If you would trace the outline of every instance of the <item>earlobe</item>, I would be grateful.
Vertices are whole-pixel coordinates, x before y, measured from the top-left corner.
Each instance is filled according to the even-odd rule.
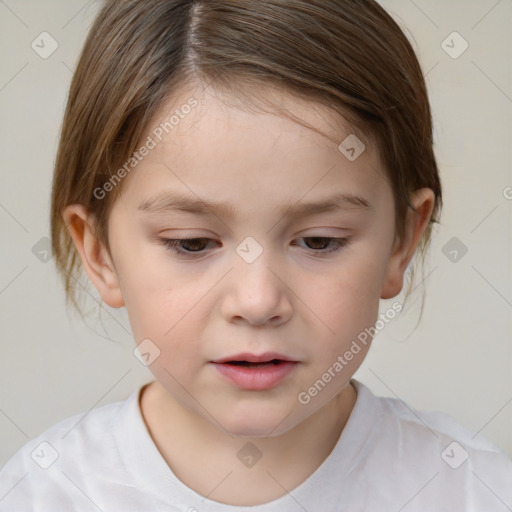
[[[87,212],[83,205],[68,205],[63,211],[62,216],[67,226],[71,236],[79,254],[85,271],[91,281],[97,290],[105,303],[114,308],[118,308],[124,306],[124,301],[119,284],[118,276],[115,267],[106,247],[98,241],[95,235],[94,222],[93,216]]]
[[[397,243],[394,243],[392,253],[389,260],[386,275],[383,284],[381,294],[381,299],[388,299],[397,296],[401,291],[403,287],[404,275],[411,260],[430,220],[434,206],[434,201],[435,197],[433,191],[427,187],[416,191],[413,195],[410,201],[414,208],[409,208],[405,228],[404,238]]]

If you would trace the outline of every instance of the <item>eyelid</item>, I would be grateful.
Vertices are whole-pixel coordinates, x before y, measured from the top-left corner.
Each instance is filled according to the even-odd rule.
[[[187,259],[198,259],[209,254],[206,248],[198,251],[188,251],[180,247],[180,243],[195,240],[206,240],[207,244],[216,241],[208,237],[171,238],[165,238],[161,237],[157,239],[167,250]],[[331,249],[317,249],[300,246],[307,252],[309,251],[311,256],[319,258],[323,257],[327,257],[328,254],[339,252],[350,244],[351,240],[351,237],[338,237],[317,235],[303,236],[296,238],[299,240],[313,238],[327,239],[329,245],[335,244]]]

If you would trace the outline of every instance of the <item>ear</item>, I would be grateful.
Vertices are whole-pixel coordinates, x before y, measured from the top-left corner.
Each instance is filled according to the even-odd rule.
[[[97,239],[95,235],[95,229],[94,218],[82,205],[74,204],[64,208],[62,216],[67,226],[74,243],[80,255],[83,266],[86,273],[105,303],[114,308],[118,308],[124,306],[124,301],[119,284],[117,274],[112,260],[106,248]]]
[[[403,285],[403,280],[405,272],[412,258],[431,217],[434,205],[435,196],[432,190],[428,188],[423,188],[416,191],[413,195],[410,200],[415,209],[409,208],[406,221],[404,237],[402,241],[395,239],[391,256],[389,260],[386,274],[381,293],[381,298],[386,299],[393,298],[401,292]]]

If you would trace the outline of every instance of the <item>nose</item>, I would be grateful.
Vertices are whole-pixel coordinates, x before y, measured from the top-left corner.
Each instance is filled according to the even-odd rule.
[[[290,291],[286,284],[286,277],[270,259],[270,255],[264,251],[255,261],[248,263],[235,254],[232,271],[227,275],[226,290],[221,310],[224,317],[229,323],[246,323],[254,326],[267,325],[277,326],[288,321],[292,313],[292,305],[290,299]]]

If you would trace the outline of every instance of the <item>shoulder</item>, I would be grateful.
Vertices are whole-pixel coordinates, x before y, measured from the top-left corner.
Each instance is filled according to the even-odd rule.
[[[417,440],[427,445],[444,446],[444,441],[451,440],[456,442],[465,449],[475,452],[506,455],[497,446],[484,436],[463,426],[450,415],[439,411],[426,411],[416,409],[398,398],[380,397],[374,397],[382,404],[382,415],[391,424],[399,424],[401,428],[401,434],[411,441]]]
[[[453,510],[474,510],[477,506],[499,511],[504,504],[512,508],[512,460],[493,443],[479,433],[467,429],[449,415],[441,412],[417,410],[398,398],[376,397],[363,383],[357,382],[357,388],[366,408],[375,410],[374,423],[368,445],[369,459],[375,461],[366,463],[373,471],[381,473],[381,482],[387,482],[393,488],[392,480],[400,479],[402,485],[396,488],[422,489],[420,498],[416,498],[416,502],[426,504],[437,504],[437,500],[441,500],[438,510],[445,510],[441,503],[459,503]],[[382,475],[384,467],[388,475]]]
[[[50,503],[63,509],[77,510],[77,503],[86,499],[82,488],[83,484],[94,485],[94,480],[100,480],[108,465],[109,478],[116,478],[111,471],[123,472],[116,442],[116,432],[128,417],[138,396],[140,389],[133,392],[127,400],[113,403],[71,416],[59,422],[28,442],[12,456],[0,471],[0,509],[7,504],[12,503],[10,510],[46,510]]]

